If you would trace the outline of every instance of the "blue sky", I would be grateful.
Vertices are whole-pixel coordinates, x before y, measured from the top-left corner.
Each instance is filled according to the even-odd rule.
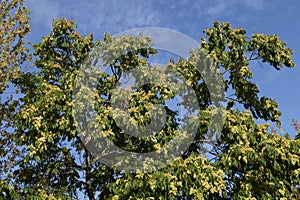
[[[27,0],[26,4],[31,11],[31,19],[32,32],[28,39],[34,42],[39,42],[42,36],[47,35],[51,29],[52,19],[64,17],[75,20],[78,25],[78,30],[81,34],[86,35],[92,32],[95,39],[102,39],[104,32],[115,34],[133,28],[150,27],[160,27],[173,29],[189,36],[198,41],[204,36],[202,30],[212,26],[214,20],[230,22],[233,27],[241,27],[245,29],[248,35],[255,33],[259,33],[278,34],[281,39],[287,42],[287,46],[294,51],[294,60],[297,66],[300,65],[300,24],[298,20],[300,17],[300,1],[294,0],[201,0],[183,0],[179,1],[175,0],[150,0],[146,1],[132,0],[91,0],[87,1],[79,0]],[[257,83],[262,94],[276,99],[279,103],[279,107],[283,114],[282,118],[283,126],[283,130],[292,134],[296,131],[290,126],[292,117],[300,120],[299,104],[300,94],[297,93],[300,86],[300,71],[299,67],[292,69],[285,69],[278,71],[268,66],[257,64],[251,67],[254,73],[254,81]]]

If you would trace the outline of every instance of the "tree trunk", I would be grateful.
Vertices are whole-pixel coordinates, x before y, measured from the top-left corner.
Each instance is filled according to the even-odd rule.
[[[90,173],[91,175],[91,156],[88,150],[86,149],[85,148],[86,162],[86,190],[89,200],[93,200],[95,199],[94,196],[94,192],[92,186],[91,177]]]

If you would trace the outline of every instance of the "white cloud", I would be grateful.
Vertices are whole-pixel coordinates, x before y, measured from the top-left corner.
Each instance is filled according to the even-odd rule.
[[[175,27],[181,27],[185,26],[186,19],[195,20],[203,19],[210,22],[210,23],[217,18],[221,18],[234,15],[234,11],[244,8],[255,10],[263,8],[266,3],[262,0],[217,0],[207,1],[203,0],[193,1],[189,0],[175,1],[162,1],[157,0],[141,1],[129,0],[125,1],[121,0],[92,0],[88,1],[72,0],[67,0],[63,1],[57,0],[32,0],[26,2],[31,11],[32,25],[51,28],[53,18],[60,18],[64,16],[70,19],[74,19],[78,26],[79,30],[83,35],[93,31],[97,35],[103,35],[103,32],[108,32],[114,34],[127,29],[150,26]],[[191,21],[186,22],[191,24]]]
[[[256,10],[259,10],[263,8],[264,6],[265,8],[266,2],[267,1],[261,0],[240,0],[235,1],[238,2],[243,5],[246,6],[248,6],[248,8]]]
[[[239,11],[240,9],[253,10],[251,11],[259,10],[265,7],[267,1],[259,0],[214,0],[209,3],[205,3],[201,2],[201,6],[203,7],[203,15],[207,15],[216,17],[225,16],[228,14],[232,14],[236,11]]]
[[[206,9],[205,10],[204,15],[206,15],[218,17],[225,13],[226,9],[228,9],[226,4],[222,1],[223,2],[218,2],[218,3],[213,5]]]
[[[69,19],[74,19],[78,26],[79,30],[85,34],[91,32],[96,32],[100,31],[102,36],[104,31],[112,33],[116,33],[127,29],[145,26],[155,26],[160,23],[159,13],[155,10],[150,8],[149,3],[131,1],[97,1],[93,0],[89,1],[68,1],[46,0],[42,1],[36,0],[31,0],[27,4],[31,11],[32,24],[42,26],[51,27],[53,17],[54,18],[60,18],[64,16]]]
[[[27,8],[28,7],[30,10],[30,15],[32,22],[36,25],[42,25],[51,29],[52,19],[57,17],[59,14],[59,6],[54,0],[53,2],[49,1],[34,0],[26,1]]]

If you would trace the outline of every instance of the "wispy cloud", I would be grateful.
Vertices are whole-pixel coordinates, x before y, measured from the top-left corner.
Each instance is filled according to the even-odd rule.
[[[51,25],[53,18],[57,18],[66,17],[75,20],[81,32],[85,34],[92,32],[104,32],[116,33],[131,28],[146,26],[156,26],[159,22],[159,13],[155,10],[150,8],[149,3],[144,3],[141,1],[137,2],[132,0],[128,1],[110,1],[106,0],[102,1],[98,1],[92,0],[87,3],[86,1],[68,1],[46,0],[42,1],[34,0],[28,3],[28,6],[31,10],[32,23],[35,25],[42,26],[51,27]]]
[[[261,0],[236,0],[236,3],[238,3],[242,5],[246,6],[251,9],[258,10],[262,9],[263,8],[267,5],[267,1]]]
[[[70,0],[63,1],[55,0],[32,0],[26,2],[31,11],[32,23],[37,26],[41,26],[50,28],[52,23],[53,18],[65,17],[74,19],[79,25],[79,29],[86,34],[91,31],[94,32],[101,32],[102,35],[104,31],[112,33],[116,33],[127,29],[148,26],[164,26],[166,27],[171,24],[178,24],[183,25],[187,18],[195,20],[204,19],[211,21],[217,18],[227,16],[242,7],[253,10],[258,10],[263,8],[267,4],[262,0],[214,0],[210,1],[200,0],[195,2],[190,0],[174,1],[171,0],[162,2],[157,0],[141,1],[129,0],[125,1],[121,0],[101,0],[103,1],[93,0],[88,1]]]
[[[44,1],[36,0],[29,0],[31,1],[26,1],[27,6],[30,10],[30,14],[31,20],[34,24],[35,25],[42,25],[45,27],[46,27],[50,28],[52,23],[52,19],[57,17],[59,15],[60,9],[59,10],[60,7],[58,3],[54,1],[47,1],[49,0]]]
[[[199,1],[195,4],[194,5],[197,9],[197,10],[202,12],[198,12],[202,17],[206,16],[209,18],[225,17],[231,15],[233,16],[234,14],[242,9],[244,10],[257,11],[263,8],[267,5],[266,1],[260,0],[213,0],[209,1]]]
[[[221,2],[216,3],[208,7],[209,8],[204,9],[203,15],[207,15],[211,16],[218,17],[225,13],[228,8],[225,2],[221,1]]]

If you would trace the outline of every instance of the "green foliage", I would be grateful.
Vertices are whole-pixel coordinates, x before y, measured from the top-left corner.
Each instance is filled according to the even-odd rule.
[[[28,10],[24,5],[24,0],[3,0],[0,4],[0,73],[0,175],[0,198],[11,199],[17,199],[19,193],[11,186],[14,181],[13,176],[13,170],[20,155],[20,148],[17,147],[12,139],[12,133],[11,128],[15,122],[14,115],[19,103],[14,95],[18,93],[18,87],[12,87],[12,82],[16,82],[20,76],[21,72],[20,68],[22,64],[26,63],[26,61],[30,60],[30,54],[28,54],[28,50],[25,46],[26,35],[30,32]]]
[[[102,199],[183,199],[187,197],[191,199],[212,199],[221,195],[226,186],[225,181],[223,178],[223,171],[212,166],[206,158],[196,154],[192,154],[185,160],[181,159],[177,160],[171,165],[161,170],[148,173],[125,174],[121,179],[117,179],[117,181],[107,185],[108,191],[108,195],[103,194],[99,197]]]
[[[18,73],[20,66],[26,59],[28,57],[27,50],[24,46],[24,43],[26,36],[30,31],[28,14],[29,12],[27,8],[23,4],[23,0],[2,0],[0,6],[1,13],[0,22],[0,62],[0,68],[1,72],[0,81],[0,94],[3,94],[7,87],[10,82],[14,80],[18,77]],[[1,119],[3,118],[1,114]]]
[[[72,149],[79,153],[85,148],[80,143],[80,139],[76,137],[76,132],[72,117],[72,89],[73,81],[80,64],[86,56],[92,46],[92,36],[90,35],[85,37],[81,36],[74,30],[75,26],[74,22],[63,19],[54,21],[53,25],[54,27],[49,36],[43,37],[41,44],[34,45],[36,59],[34,66],[40,70],[35,73],[30,73],[24,74],[22,90],[26,95],[22,98],[23,104],[22,108],[15,117],[17,118],[16,131],[14,138],[18,145],[27,147],[26,151],[22,153],[23,159],[19,166],[20,168],[15,171],[14,175],[17,182],[22,183],[31,187],[42,188],[51,194],[56,194],[63,189],[73,195],[77,188],[82,186],[79,176],[81,166],[77,170],[76,155],[72,155]]]
[[[92,35],[82,36],[77,32],[74,21],[63,19],[53,21],[53,29],[48,36],[43,37],[40,43],[33,45],[35,60],[32,72],[16,74],[15,79],[7,79],[18,85],[24,95],[18,110],[13,112],[15,132],[9,141],[13,141],[23,150],[13,170],[14,185],[4,180],[0,180],[0,197],[18,199],[74,199],[81,191],[90,199],[98,198],[103,199],[286,199],[290,197],[294,187],[300,184],[300,145],[299,140],[290,139],[271,132],[269,123],[257,124],[254,120],[259,118],[280,124],[278,103],[274,100],[259,94],[258,86],[251,81],[253,75],[250,69],[251,62],[260,61],[273,67],[278,70],[285,66],[293,68],[292,53],[276,35],[255,34],[250,37],[246,36],[246,31],[240,28],[234,29],[227,23],[215,22],[213,28],[205,30],[206,35],[198,49],[192,51],[188,59],[168,63],[167,67],[185,78],[196,94],[196,99],[189,99],[187,94],[182,96],[189,101],[183,105],[191,112],[196,111],[191,101],[197,101],[198,109],[197,125],[199,125],[194,141],[182,156],[171,164],[162,169],[147,173],[127,173],[109,168],[91,155],[80,139],[83,134],[78,127],[72,114],[73,102],[73,88],[78,89],[77,94],[80,101],[75,106],[83,111],[86,104],[95,102],[97,125],[118,146],[123,149],[142,153],[156,150],[181,133],[177,112],[166,106],[166,121],[162,129],[152,137],[146,138],[133,137],[120,128],[112,116],[123,118],[121,112],[114,114],[112,104],[123,99],[112,98],[119,80],[126,73],[135,69],[138,74],[131,74],[136,78],[146,78],[149,73],[166,80],[166,75],[155,72],[147,59],[157,53],[150,38],[142,36],[136,37],[113,37],[106,34],[103,40],[94,42]],[[174,98],[174,93],[162,82],[146,84],[132,90],[128,108],[131,121],[126,125],[129,131],[132,125],[147,125],[149,121],[149,110],[156,104],[165,105],[166,100]],[[88,56],[91,52],[101,57],[109,72],[94,75],[99,77],[96,95],[88,96],[87,90],[74,87],[76,78],[85,78],[84,71],[79,70],[85,62],[92,63]],[[212,130],[222,129],[220,137],[213,141],[215,148],[210,151],[210,156],[206,157],[200,155],[210,130],[208,126],[216,111],[214,106],[225,105],[225,127],[216,127]],[[207,78],[216,79],[225,85],[225,93],[220,93],[222,88],[213,88],[215,92],[209,93],[212,86],[208,84]],[[206,56],[202,53],[207,51],[214,64],[208,62],[200,74],[197,70],[199,61]],[[80,116],[84,122],[88,122],[89,113]],[[1,56],[6,59],[10,54],[1,52]],[[243,106],[244,110],[240,111],[234,106]],[[178,82],[176,86],[180,89],[185,87]],[[97,135],[92,135],[93,140],[97,142]],[[6,70],[9,65],[1,67]],[[7,110],[4,114],[12,113]]]
[[[249,67],[251,61],[259,60],[267,63],[277,69],[284,66],[289,67],[294,67],[294,64],[292,60],[292,51],[285,47],[285,43],[279,40],[278,36],[274,35],[254,34],[250,37],[246,36],[246,31],[240,28],[232,29],[229,23],[223,23],[215,22],[213,28],[208,29],[205,31],[207,38],[207,40],[203,37],[201,47],[208,50],[209,54],[213,59],[215,64],[222,68],[224,75],[228,74],[229,78],[226,82],[226,87],[231,89],[235,92],[227,98],[230,100],[242,104],[245,108],[250,110],[255,118],[260,118],[277,122],[279,123],[279,118],[281,114],[278,110],[278,104],[276,101],[264,96],[259,98],[259,90],[257,85],[250,81],[253,76]]]
[[[274,199],[288,197],[291,192],[290,189],[295,184],[299,184],[300,160],[299,142],[294,140],[289,140],[279,135],[268,133],[269,124],[261,124],[257,125],[249,112],[245,111],[241,113],[237,111],[228,111],[227,118],[220,141],[227,145],[222,148],[222,152],[218,156],[219,158],[215,165],[224,170],[229,182],[227,189],[228,193],[235,199],[255,197],[257,199]]]
[[[299,184],[299,152],[299,141],[291,140],[268,131],[269,124],[255,124],[254,118],[260,118],[276,122],[280,125],[278,106],[277,102],[267,97],[259,97],[258,87],[250,81],[253,76],[249,68],[250,62],[258,60],[268,63],[276,69],[280,66],[294,67],[291,56],[292,52],[286,47],[284,42],[279,41],[277,36],[272,36],[260,34],[254,35],[250,38],[246,36],[244,29],[232,29],[228,23],[220,23],[216,22],[213,28],[206,30],[207,40],[202,39],[202,44],[200,48],[207,50],[214,61],[223,73],[227,92],[230,88],[235,93],[227,96],[228,102],[244,106],[246,110],[242,112],[233,109],[232,105],[227,108],[225,124],[221,136],[212,152],[214,158],[208,164],[221,174],[224,182],[218,184],[219,188],[214,186],[210,179],[197,182],[201,177],[194,168],[193,171],[198,179],[192,180],[186,185],[180,185],[176,183],[185,180],[190,180],[188,176],[189,166],[181,167],[180,162],[187,162],[196,154],[186,152],[185,160],[180,161],[160,171],[148,174],[126,174],[113,183],[107,185],[108,190],[104,193],[112,199],[167,199],[187,199],[191,198],[208,199],[271,199],[288,198],[292,193],[291,189],[293,185]],[[207,89],[200,84],[204,77],[195,72],[196,62],[193,62],[194,53],[189,60],[176,62],[176,69],[186,75],[187,79],[194,83],[193,89],[197,91],[200,108],[207,109],[212,102],[207,98]],[[199,152],[202,140],[203,132],[207,131],[204,124],[204,129],[201,129],[195,139],[195,145],[191,145],[189,152]],[[165,192],[162,185],[157,193],[155,187],[148,184],[150,183],[169,185],[169,190]],[[160,184],[160,177],[174,176],[174,180],[163,179]],[[203,189],[207,185],[212,186],[211,190],[204,193]],[[212,191],[218,191],[223,188],[222,192],[213,193]],[[192,188],[196,190],[192,192],[186,192]],[[164,174],[157,177],[152,176],[156,174]],[[197,193],[200,196],[192,196]],[[202,159],[196,156],[197,160]],[[193,162],[195,166],[197,162]],[[267,48],[266,52],[262,53]]]

